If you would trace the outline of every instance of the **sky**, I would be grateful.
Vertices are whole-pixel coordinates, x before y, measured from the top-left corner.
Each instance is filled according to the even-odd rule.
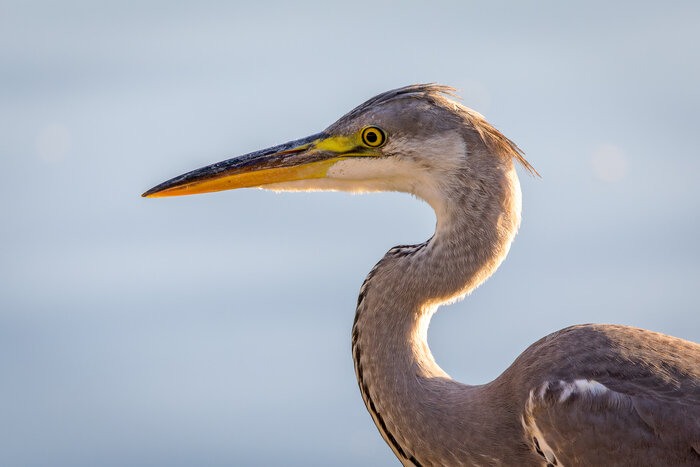
[[[356,105],[382,91],[412,83],[435,82],[456,86],[464,100],[522,148],[542,179],[520,172],[523,195],[523,224],[507,259],[493,277],[466,299],[437,311],[428,338],[437,362],[456,380],[477,385],[497,377],[531,342],[571,324],[598,322],[636,326],[699,342],[700,230],[700,156],[696,140],[700,105],[700,8],[697,2],[396,2],[177,2],[7,1],[0,2],[0,155],[2,163],[0,243],[0,466],[398,465],[366,412],[355,380],[350,348],[350,334],[358,290],[370,268],[394,245],[421,242],[432,235],[436,219],[427,204],[403,194],[275,193],[253,189],[166,199],[141,199],[141,192],[173,176],[207,164],[318,132]]]

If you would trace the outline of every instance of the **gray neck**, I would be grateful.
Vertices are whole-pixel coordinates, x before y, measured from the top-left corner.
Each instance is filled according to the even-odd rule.
[[[424,244],[396,247],[390,250],[369,274],[360,292],[352,337],[355,368],[363,398],[381,434],[404,465],[458,465],[468,460],[472,464],[490,463],[484,451],[484,424],[478,421],[487,414],[483,404],[487,403],[479,386],[469,386],[453,381],[435,362],[427,343],[427,334],[430,318],[440,304],[461,297],[482,283],[498,266],[505,256],[520,221],[520,188],[512,168],[487,186],[499,186],[498,190],[485,193],[478,188],[484,184],[459,183],[458,192],[447,193],[441,197],[446,202],[434,207],[437,214],[437,228],[434,236]]]

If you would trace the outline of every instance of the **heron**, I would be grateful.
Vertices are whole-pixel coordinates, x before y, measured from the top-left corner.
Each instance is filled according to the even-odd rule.
[[[351,337],[354,367],[362,398],[381,436],[404,466],[489,466],[700,465],[700,344],[642,329],[618,325],[588,324],[572,326],[550,334],[530,346],[493,382],[472,386],[452,380],[435,361],[426,340],[430,319],[440,305],[460,299],[482,284],[505,259],[521,221],[521,192],[516,165],[538,176],[518,146],[487,122],[482,115],[457,102],[454,88],[435,84],[416,84],[381,93],[356,107],[320,133],[197,169],[166,181],[142,194],[146,197],[167,197],[250,187],[282,191],[407,192],[427,202],[437,214],[434,236],[420,244],[392,247],[371,270],[360,289]]]

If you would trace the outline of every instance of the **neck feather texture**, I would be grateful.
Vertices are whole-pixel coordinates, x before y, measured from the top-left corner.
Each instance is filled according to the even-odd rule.
[[[435,362],[427,343],[427,332],[431,316],[440,304],[456,300],[468,293],[489,277],[505,257],[520,222],[520,188],[513,166],[494,175],[488,183],[466,178],[454,184],[438,203],[432,203],[437,215],[437,228],[433,237],[422,244],[396,247],[390,250],[372,270],[361,288],[352,335],[353,355],[358,382],[366,405],[383,437],[404,465],[452,465],[492,463],[493,459],[480,452],[483,437],[490,436],[486,421],[480,421],[487,413],[479,386],[468,386],[453,381]]]

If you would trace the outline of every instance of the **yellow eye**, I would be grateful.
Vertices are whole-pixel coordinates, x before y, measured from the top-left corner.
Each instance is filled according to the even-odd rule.
[[[362,141],[366,146],[373,147],[378,147],[384,144],[386,140],[386,135],[384,131],[378,127],[374,126],[370,126],[363,129],[361,135]]]

